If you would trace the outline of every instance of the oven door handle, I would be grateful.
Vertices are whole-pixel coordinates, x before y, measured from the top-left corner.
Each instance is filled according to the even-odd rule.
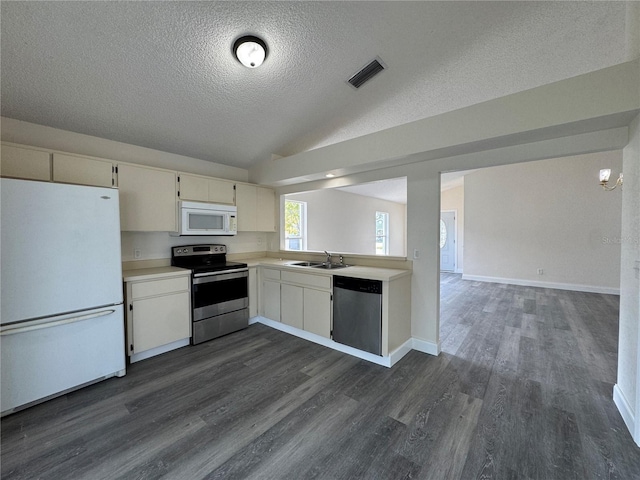
[[[228,270],[222,272],[212,273],[206,273],[194,274],[193,284],[209,283],[212,282],[230,280],[244,277],[248,277],[248,269],[244,268],[246,269]]]

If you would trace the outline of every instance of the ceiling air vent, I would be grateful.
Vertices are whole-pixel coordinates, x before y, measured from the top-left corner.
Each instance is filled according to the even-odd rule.
[[[386,68],[386,67],[379,58],[377,58],[363,68],[349,79],[348,82],[350,84],[356,89],[361,87],[365,83]]]

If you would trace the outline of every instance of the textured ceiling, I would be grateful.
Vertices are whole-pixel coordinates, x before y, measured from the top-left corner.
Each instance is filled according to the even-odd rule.
[[[622,2],[204,2],[1,2],[1,111],[3,116],[244,168],[276,155],[287,156],[623,62],[625,6]],[[246,32],[259,35],[267,41],[271,52],[262,67],[253,70],[243,67],[230,55],[233,40]],[[377,55],[389,68],[357,91],[345,81]]]

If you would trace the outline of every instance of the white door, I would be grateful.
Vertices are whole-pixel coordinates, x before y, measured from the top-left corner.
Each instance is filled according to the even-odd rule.
[[[455,227],[455,212],[441,212],[440,227],[440,267],[441,271],[454,272],[456,267],[456,250]]]

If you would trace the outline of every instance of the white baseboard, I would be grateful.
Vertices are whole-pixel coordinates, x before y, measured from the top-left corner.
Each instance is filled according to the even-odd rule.
[[[412,340],[412,349],[425,353],[436,356],[438,356],[440,352],[440,345],[438,341],[438,344],[413,337]]]
[[[376,364],[390,368],[409,352],[413,343],[411,338],[388,356],[378,356],[334,341],[328,338],[299,329],[261,316],[250,319],[250,324],[256,323],[260,323],[270,327],[298,337],[324,346],[371,362]]]
[[[631,408],[626,398],[621,390],[617,384],[615,384],[613,390],[613,400],[619,411],[632,437],[634,437],[635,427],[635,417]],[[640,446],[640,438],[634,438],[635,442]]]
[[[162,346],[150,349],[146,351],[131,355],[130,358],[130,363],[134,363],[142,360],[174,350],[190,344],[190,337],[185,339],[179,340]]]
[[[560,283],[539,281],[519,279],[496,277],[463,274],[461,279],[465,280],[494,283],[546,288],[593,293],[619,295],[621,289],[617,288],[577,284]]]
[[[390,366],[393,366],[413,349],[413,338],[409,338],[405,343],[389,354],[390,362]]]

